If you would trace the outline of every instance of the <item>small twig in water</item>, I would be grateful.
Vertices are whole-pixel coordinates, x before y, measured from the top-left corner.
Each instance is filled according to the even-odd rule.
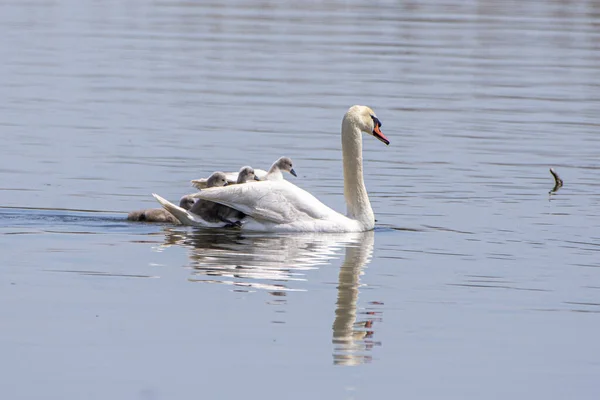
[[[555,186],[553,188],[549,193],[550,194],[554,193],[560,189],[563,185],[563,181],[559,176],[553,169],[554,168],[549,168],[550,172],[554,178],[555,182]]]

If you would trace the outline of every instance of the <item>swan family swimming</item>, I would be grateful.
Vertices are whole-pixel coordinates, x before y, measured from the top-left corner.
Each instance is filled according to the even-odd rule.
[[[191,208],[176,205],[156,194],[152,194],[160,204],[182,224],[203,227],[220,227],[237,226],[245,230],[280,232],[358,232],[372,230],[375,225],[374,215],[366,189],[363,176],[362,137],[363,132],[389,145],[389,141],[381,131],[381,123],[372,109],[366,106],[354,105],[343,116],[341,131],[344,181],[344,194],[347,209],[346,215],[338,213],[321,202],[311,194],[283,178],[282,170],[296,175],[290,159],[283,157],[276,161],[267,173],[261,174],[258,181],[251,180],[241,184],[228,184],[235,173],[223,174],[220,178],[220,185],[208,186],[208,180],[197,180],[192,182],[201,191],[190,196],[197,200]],[[200,201],[226,206],[227,217],[221,218],[221,214],[210,213],[210,219],[194,213],[194,208]]]

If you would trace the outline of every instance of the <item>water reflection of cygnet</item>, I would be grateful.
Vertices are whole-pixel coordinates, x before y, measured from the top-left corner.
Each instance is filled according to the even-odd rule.
[[[187,247],[189,251],[190,266],[194,269],[192,281],[233,285],[240,289],[253,290],[260,289],[269,291],[273,296],[281,296],[290,291],[305,291],[306,271],[315,269],[322,265],[329,264],[332,259],[338,258],[343,248],[346,254],[339,273],[338,293],[333,326],[334,363],[342,365],[354,365],[370,361],[369,351],[375,344],[371,339],[376,313],[364,313],[369,317],[362,321],[357,322],[357,308],[360,280],[364,268],[368,263],[372,254],[374,241],[374,232],[335,234],[321,234],[259,235],[229,231],[214,231],[170,228],[165,231],[165,242],[161,247],[176,245]]]

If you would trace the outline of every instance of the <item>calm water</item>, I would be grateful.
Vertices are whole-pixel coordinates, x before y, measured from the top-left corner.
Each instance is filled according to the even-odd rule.
[[[593,1],[492,2],[488,1],[359,2],[228,1],[224,2],[17,0],[0,2],[0,136],[0,248],[3,254],[0,275],[0,396],[7,399],[361,398],[464,399],[596,399],[600,393],[600,38],[600,5]],[[288,177],[340,212],[344,210],[339,130],[343,113],[355,103],[374,107],[392,146],[365,137],[366,182],[378,223],[375,232],[346,235],[257,235],[125,222],[126,211],[157,206],[152,191],[172,200],[192,191],[188,180],[247,165],[266,169],[279,155],[291,156],[299,178]],[[565,186],[552,195],[551,166],[563,177]]]

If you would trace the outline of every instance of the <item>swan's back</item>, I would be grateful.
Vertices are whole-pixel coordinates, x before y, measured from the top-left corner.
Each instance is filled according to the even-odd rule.
[[[286,180],[276,181],[267,180],[258,182],[203,190],[193,196],[201,199],[216,202],[236,209],[256,219],[262,220],[277,224],[287,224],[298,221],[315,220],[330,218],[341,215],[319,201],[311,194]]]

